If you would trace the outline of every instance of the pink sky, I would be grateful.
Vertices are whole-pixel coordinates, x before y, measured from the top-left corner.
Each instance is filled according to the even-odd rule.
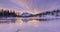
[[[60,0],[0,0],[0,8],[2,8],[14,10],[18,10],[26,12],[26,11],[29,12],[38,12],[39,10],[39,12],[43,11],[47,11],[50,10],[48,11],[56,9],[60,9]]]

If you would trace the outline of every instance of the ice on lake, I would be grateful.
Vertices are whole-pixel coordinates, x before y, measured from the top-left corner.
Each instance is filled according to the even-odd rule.
[[[39,19],[35,18],[23,18],[15,17],[12,17],[8,18],[0,18],[0,32],[60,32],[60,19],[56,18],[58,19],[53,19],[52,21],[52,19],[44,21],[42,21],[42,20],[38,18]]]

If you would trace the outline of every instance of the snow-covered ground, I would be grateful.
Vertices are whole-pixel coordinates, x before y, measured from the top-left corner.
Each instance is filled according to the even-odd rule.
[[[33,19],[33,20],[29,20],[28,22],[23,22],[23,20],[22,19],[24,19],[22,18],[22,19],[20,19],[16,23],[9,23],[8,25],[7,23],[0,24],[0,32],[60,32],[60,20],[51,20],[51,21],[38,21],[38,20],[35,20]],[[27,19],[28,20],[28,19]],[[22,22],[21,22],[22,21]],[[19,23],[18,23],[19,22]]]

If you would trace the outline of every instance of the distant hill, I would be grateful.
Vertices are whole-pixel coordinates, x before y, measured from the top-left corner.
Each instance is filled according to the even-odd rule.
[[[40,13],[39,13],[33,16],[39,16],[40,17],[48,15],[55,16],[60,16],[60,10],[55,10],[51,11],[48,11]]]
[[[60,10],[54,10],[52,11],[48,11],[36,14],[24,13],[23,12],[21,16],[24,17],[43,17],[48,15],[53,16],[60,16]]]

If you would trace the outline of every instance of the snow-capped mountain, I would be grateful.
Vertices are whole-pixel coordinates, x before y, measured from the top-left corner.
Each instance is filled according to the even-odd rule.
[[[34,14],[26,13],[28,12],[24,12],[20,15],[24,17],[33,15]]]

